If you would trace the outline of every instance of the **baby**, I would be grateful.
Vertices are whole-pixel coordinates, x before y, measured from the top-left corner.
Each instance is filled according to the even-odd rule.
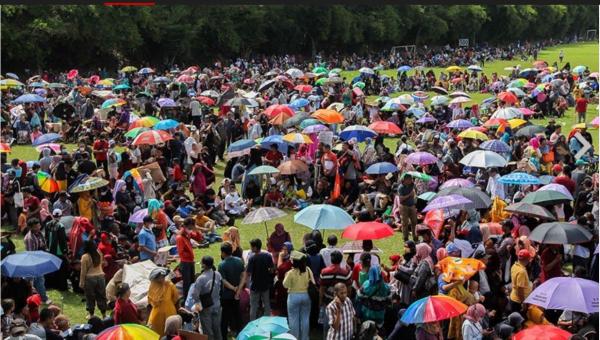
[[[471,280],[470,279],[468,289],[469,291],[474,297],[477,302],[482,303],[484,302],[485,298],[484,296],[480,294],[479,289],[479,285],[477,281]]]

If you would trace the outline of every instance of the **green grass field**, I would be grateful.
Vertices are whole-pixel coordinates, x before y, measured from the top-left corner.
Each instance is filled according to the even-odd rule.
[[[547,60],[551,65],[558,57],[559,50],[564,49],[565,61],[570,61],[572,66],[581,65],[589,66],[592,71],[598,71],[598,43],[586,43],[585,44],[565,45],[542,51],[538,59]],[[59,305],[70,318],[72,323],[85,322],[85,306],[81,301],[81,297],[70,292],[64,293],[50,290],[49,294],[52,300]],[[269,233],[273,231],[274,224],[281,222],[291,234],[295,246],[300,247],[300,243],[304,234],[310,232],[309,228],[293,223],[294,211],[289,211],[287,216],[268,222]],[[242,225],[238,223],[237,226],[240,230],[242,245],[244,249],[248,249],[250,240],[257,237],[266,240],[264,224]],[[401,252],[403,243],[401,234],[398,233],[392,237],[374,242],[376,246],[383,250],[383,258],[387,259],[389,255]],[[507,74],[502,68],[519,64],[523,68],[530,67],[532,62],[508,61],[499,61],[486,64],[484,71],[488,73],[497,72],[501,74]],[[32,146],[14,146],[8,159],[17,158],[28,160],[35,160],[39,157],[37,151]],[[205,255],[210,255],[217,259],[220,257],[219,244],[214,244],[210,248],[194,250],[198,260]],[[564,118],[558,121],[564,126],[563,131],[567,135],[576,120],[573,109],[570,109]],[[215,190],[223,177],[224,164],[219,162],[216,167],[217,177]],[[587,117],[588,122],[598,115],[596,105],[590,105],[588,110]],[[488,94],[472,93],[473,102],[480,102],[489,96]],[[397,140],[393,138],[387,138],[386,143],[391,150],[395,150]],[[19,250],[24,249],[21,237],[15,239]],[[593,133],[595,150],[598,150],[598,133]],[[340,237],[341,232],[324,231],[325,238],[332,233]],[[345,72],[344,76],[350,79],[358,73]],[[387,70],[383,72],[395,77],[396,70]],[[546,124],[544,120],[536,120],[535,124]],[[74,150],[75,145],[67,145],[67,150]],[[437,74],[441,69],[434,69]],[[340,243],[346,242],[340,238]],[[199,272],[199,266],[195,269]]]

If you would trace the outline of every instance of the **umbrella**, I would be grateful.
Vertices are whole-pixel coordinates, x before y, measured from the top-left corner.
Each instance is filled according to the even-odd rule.
[[[528,108],[519,108],[519,109],[525,117],[526,116],[530,116],[535,114],[535,111],[532,110]]]
[[[253,140],[247,139],[243,139],[235,142],[229,145],[228,150],[227,148],[228,155],[230,158],[234,157],[238,157],[249,153],[251,148],[255,146],[257,143]]]
[[[124,84],[122,84],[115,86],[113,89],[113,91],[126,90],[130,89],[132,88],[128,85]]]
[[[311,144],[313,143],[310,137],[304,134],[300,133],[289,133],[282,137],[282,140],[289,143],[296,144]]]
[[[2,79],[4,80],[0,80],[0,89],[1,89],[15,88],[24,86],[26,85],[17,80],[13,79]]]
[[[138,69],[136,67],[132,66],[126,66],[120,70],[122,71],[120,72],[125,73],[129,73],[136,72]]]
[[[468,307],[461,302],[451,297],[444,295],[433,295],[418,300],[414,302],[409,306],[401,317],[400,321],[406,324],[415,324],[435,322],[456,317],[466,312]]]
[[[497,96],[499,100],[511,104],[517,103],[518,99],[513,93],[509,92],[500,92]]]
[[[592,234],[585,228],[579,225],[565,222],[549,222],[547,223],[543,223],[534,228],[529,236],[529,240],[545,244],[574,244],[587,242],[592,238]]]
[[[404,65],[400,66],[397,70],[397,72],[403,73],[401,72],[406,72],[412,69],[410,66],[406,65]]]
[[[257,90],[259,92],[265,91],[271,87],[276,84],[277,81],[274,79],[270,79],[272,80],[268,80],[260,84]]]
[[[177,105],[173,99],[169,98],[159,98],[157,102],[158,106],[162,108],[163,107],[176,107]]]
[[[429,96],[427,92],[421,91],[416,91],[411,94],[413,98],[417,101],[422,102],[428,98]]]
[[[60,103],[53,108],[52,114],[56,117],[63,119],[69,119],[75,116],[75,109],[72,104],[66,103]]]
[[[353,87],[357,87],[361,89],[365,89],[363,88],[367,85],[364,82],[360,81],[358,82],[357,82],[352,85]]]
[[[541,183],[544,184],[549,184],[554,180],[555,176],[547,175],[543,175],[539,177]]]
[[[419,118],[416,122],[416,123],[423,124],[437,122],[437,119],[427,116],[423,116],[425,117]]]
[[[541,184],[540,180],[535,176],[526,173],[520,172],[514,172],[507,175],[501,176],[498,180],[499,183],[506,184],[518,185],[537,184]]]
[[[447,124],[447,128],[448,127],[456,129],[467,129],[474,126],[469,120],[461,119],[456,119],[458,120],[454,120]]]
[[[289,75],[293,78],[300,78],[304,76],[304,72],[296,68],[289,68],[285,73]]]
[[[287,318],[281,317],[264,316],[260,318],[250,322],[241,330],[237,337],[237,340],[249,340],[253,336],[267,334],[271,336],[276,336],[280,334],[288,332],[289,328]]]
[[[462,71],[462,68],[458,66],[450,66],[446,68],[446,71],[449,72],[457,72]]]
[[[307,99],[303,98],[298,98],[291,102],[289,106],[294,108],[297,109],[304,107],[310,104],[310,103]]]
[[[278,166],[278,169],[282,175],[291,175],[304,172],[308,172],[309,171],[308,167],[306,163],[300,160],[290,160],[283,163]]]
[[[276,105],[272,105],[265,109],[264,113],[270,118],[272,118],[282,113],[286,114],[290,117],[294,116],[295,112],[287,105],[282,105],[274,104]]]
[[[476,65],[471,65],[466,68],[470,71],[479,72],[483,70],[480,66]]]
[[[129,130],[131,130],[138,127],[142,127],[149,128],[154,126],[161,121],[157,118],[152,116],[146,116],[136,120],[132,123],[129,126]]]
[[[517,118],[521,118],[523,117],[523,113],[518,109],[513,107],[506,107],[498,109],[492,114],[491,118],[499,118],[507,120]]]
[[[141,69],[138,72],[138,74],[143,74],[141,75],[148,74],[154,73],[154,70],[148,67],[145,67]]]
[[[432,91],[439,94],[444,95],[448,95],[448,91],[442,87],[437,86],[433,86],[432,88],[431,86],[431,91]],[[432,99],[433,101],[433,98]]]
[[[109,99],[105,101],[104,101],[101,106],[102,109],[107,109],[113,107],[122,106],[126,104],[127,103],[125,100],[121,99]]]
[[[384,223],[374,222],[362,222],[349,225],[343,232],[341,237],[354,240],[372,240],[386,238],[394,235],[394,230],[388,225]]]
[[[285,141],[283,140],[283,136],[281,135],[272,135],[264,138],[260,141],[260,145],[262,149],[270,149],[270,148],[272,144],[276,144],[279,152],[284,153],[282,154],[287,154],[289,144]]]
[[[472,203],[472,201],[460,195],[456,194],[451,194],[443,196],[437,196],[429,202],[427,206],[422,211],[425,212],[436,209],[444,209],[457,208],[462,206],[466,204]]]
[[[303,119],[299,126],[302,129],[304,129],[310,126],[315,125],[322,125],[320,121],[316,119],[312,118]]]
[[[431,210],[426,213],[423,223],[429,227],[433,232],[435,237],[438,238],[442,227],[446,218],[445,214],[443,209],[434,209],[436,210]]]
[[[206,90],[200,93],[201,96],[205,96],[213,98],[217,98],[219,97],[219,93],[217,91],[213,90]]]
[[[442,271],[442,279],[446,282],[451,282],[457,280],[465,281],[469,279],[479,271],[485,269],[485,264],[479,260],[472,258],[466,258],[452,257],[448,256],[440,261],[435,265]]]
[[[316,111],[311,115],[311,116],[316,119],[317,119],[322,122],[329,124],[333,124],[340,123],[344,122],[344,118],[342,114],[334,110],[320,109]]]
[[[440,189],[443,189],[453,187],[471,188],[475,186],[476,185],[472,182],[466,179],[460,178],[454,178],[456,179],[451,179],[443,183],[440,187]]]
[[[528,68],[523,70],[519,73],[519,77],[524,78],[528,78],[531,76],[536,76],[539,72],[539,70],[534,68]]]
[[[471,98],[472,97],[468,94],[464,92],[460,91],[456,91],[449,94],[449,97],[454,98],[463,97],[467,98]]]
[[[449,102],[449,98],[443,95],[439,95],[441,96],[435,96],[431,98],[431,104],[434,105],[440,105],[438,106],[447,105]]]
[[[308,126],[302,130],[302,133],[307,134],[319,133],[319,132],[323,131],[327,131],[330,129],[326,126],[321,124],[316,123],[318,124]],[[309,120],[311,119],[306,119],[308,120],[303,121],[303,123]]]
[[[144,223],[143,222],[144,217],[148,216],[148,210],[146,207],[145,209],[141,209],[132,214],[129,218],[128,223],[136,224],[140,223]]]
[[[336,206],[325,204],[317,204],[308,206],[294,215],[294,223],[301,224],[315,230],[320,229],[342,230],[354,223],[353,218],[344,210]]]
[[[431,153],[425,152],[416,152],[409,154],[405,161],[410,164],[417,165],[421,165],[433,164],[437,163],[438,159],[433,155]]]
[[[46,99],[36,94],[30,94],[25,94],[20,96],[14,100],[12,102],[16,104],[31,103],[41,103],[46,102]]]
[[[339,112],[340,111],[344,108],[344,104],[339,102],[335,102],[331,104],[327,107],[327,109],[334,110]]]
[[[7,143],[0,143],[0,153],[9,153],[11,152],[11,148],[9,144]]]
[[[271,174],[275,174],[279,173],[279,170],[277,168],[267,165],[263,165],[255,168],[247,174],[252,175],[256,175]]]
[[[537,190],[539,191],[531,192],[523,198],[522,202],[540,205],[546,206],[547,205],[552,205],[566,203],[573,201],[569,196],[564,195],[564,194],[557,191],[547,190],[541,191]]]
[[[48,193],[54,193],[60,191],[60,189],[58,183],[53,179],[51,175],[43,171],[38,171],[36,175],[37,182],[41,190],[42,190]]]
[[[413,171],[409,171],[404,173],[403,173],[400,178],[402,179],[407,175],[411,176],[411,177],[419,179],[423,181],[427,182],[432,180],[432,177],[429,175],[421,172]]]
[[[1,263],[1,269],[2,275],[9,277],[19,277],[30,278],[42,276],[59,270],[62,260],[54,255],[44,251],[27,251],[7,256]]]
[[[76,193],[93,190],[106,186],[110,183],[106,180],[102,178],[96,177],[87,177],[87,178],[74,186],[68,191],[72,193]]]
[[[17,80],[19,79],[18,75],[17,75],[14,73],[7,72],[6,75],[7,77],[12,78]]]
[[[158,340],[160,337],[160,335],[149,328],[143,325],[130,323],[126,323],[113,326],[104,330],[96,336],[95,340],[131,340],[135,339],[154,340]]]
[[[261,334],[256,334],[249,337],[248,340],[297,340],[297,338],[291,334],[287,333],[280,334],[276,335],[272,335],[268,333],[265,333]]]
[[[395,123],[386,121],[376,121],[378,122],[371,123],[368,127],[372,130],[380,134],[398,134],[402,133],[402,131]]]
[[[530,293],[524,302],[542,307],[545,309],[564,310],[591,314],[599,312],[599,286],[598,282],[581,278],[571,277],[556,277],[548,280],[543,283]]]
[[[346,141],[352,138],[356,138],[358,142],[362,142],[368,138],[372,138],[378,135],[376,132],[363,125],[354,125],[346,128],[340,133],[340,138]]]
[[[577,74],[581,74],[586,70],[586,66],[580,65],[577,66],[572,69],[573,74],[574,73]]]
[[[125,137],[134,138],[141,133],[145,131],[148,131],[149,129],[145,127],[135,127],[124,134]]]
[[[38,137],[33,141],[32,145],[35,146],[46,144],[50,143],[62,138],[60,134],[54,133],[48,133]]]
[[[465,204],[461,208],[465,210],[476,209],[486,209],[492,204],[490,197],[483,191],[475,187],[471,188],[461,187],[450,187],[441,189],[437,194],[436,197],[440,196],[449,195],[459,195],[470,200],[473,203]]]
[[[590,124],[591,125],[596,128],[598,128],[600,125],[600,117],[595,117]]]
[[[179,124],[180,123],[175,120],[171,119],[164,119],[166,120],[162,120],[155,124],[153,128],[156,130],[167,130],[176,128]]]
[[[519,137],[521,136],[532,137],[536,135],[537,134],[544,133],[545,131],[545,127],[538,125],[531,125],[520,128],[516,133],[515,136]]]
[[[500,155],[492,151],[482,150],[477,150],[468,154],[462,158],[459,162],[460,163],[467,166],[480,168],[505,167],[507,163],[506,159]]]
[[[146,131],[141,133],[133,140],[132,145],[154,145],[164,143],[169,140],[172,140],[173,138],[169,133],[163,130],[152,130]]]
[[[367,67],[363,67],[359,69],[359,73],[362,73],[371,75],[375,74],[375,71],[372,69]]]
[[[498,140],[489,140],[480,144],[479,147],[480,148],[484,150],[492,151],[498,153],[507,153],[511,151],[511,149],[509,145],[502,141]]]
[[[208,106],[214,106],[216,102],[215,101],[215,100],[209,97],[205,96],[198,96],[196,99],[202,104]]]
[[[407,105],[413,105],[415,101],[413,97],[411,95],[407,94],[404,94],[394,99],[396,100],[398,104]]]
[[[328,70],[324,67],[315,67],[314,69],[313,67],[312,73],[314,73],[318,75],[325,74],[329,73],[328,72]]]
[[[426,201],[431,201],[429,200],[433,199],[436,194],[435,192],[426,192],[421,194],[416,198]]]
[[[72,80],[74,78],[78,76],[78,70],[74,69],[73,69],[69,71],[67,75],[67,79]]]
[[[518,215],[533,217],[542,219],[553,220],[557,220],[554,216],[550,211],[545,208],[541,206],[529,203],[522,202],[518,202],[505,207],[505,211]]]
[[[287,215],[285,212],[277,208],[271,207],[263,207],[250,211],[244,218],[242,222],[244,224],[251,224],[264,223],[266,232],[268,238],[268,231],[266,222],[283,216]]]
[[[535,326],[529,327],[513,335],[512,340],[568,340],[571,338],[572,334],[562,329],[552,325],[537,325]]]
[[[369,166],[365,172],[370,175],[377,175],[390,173],[394,173],[398,171],[398,169],[396,165],[388,162],[379,162],[381,163],[376,163]]]
[[[450,104],[458,104],[470,102],[472,100],[469,98],[460,96],[455,98],[450,101]]]
[[[515,87],[511,87],[507,89],[507,92],[509,92],[513,94],[517,97],[521,98],[526,96],[526,93],[520,89]]]
[[[508,120],[508,122],[509,126],[513,129],[515,129],[523,125],[528,123],[527,121],[523,119],[515,118],[516,119],[512,119]]]
[[[390,100],[385,103],[385,105],[379,110],[386,112],[397,111],[401,110],[405,110],[405,107],[401,104],[396,101],[392,100]]]
[[[555,183],[551,183],[543,186],[538,189],[537,191],[554,191],[559,192],[570,198],[572,200],[574,199],[570,191],[563,185]]]

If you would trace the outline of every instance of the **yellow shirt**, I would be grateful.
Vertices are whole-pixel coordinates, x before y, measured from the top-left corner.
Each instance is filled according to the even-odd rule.
[[[288,293],[306,293],[308,290],[309,280],[314,282],[313,274],[308,266],[305,272],[301,273],[298,269],[293,269],[287,272],[283,281],[283,286],[288,289]]]
[[[196,215],[195,220],[196,225],[202,228],[204,228],[206,223],[212,221],[210,218],[205,215],[204,214],[201,218],[199,215]]]
[[[530,293],[532,289],[532,286],[528,276],[527,270],[521,263],[517,262],[511,267],[511,280],[512,288],[510,296],[511,300],[518,303],[524,302],[518,297],[516,289],[521,288],[524,292],[524,298],[526,298]]]

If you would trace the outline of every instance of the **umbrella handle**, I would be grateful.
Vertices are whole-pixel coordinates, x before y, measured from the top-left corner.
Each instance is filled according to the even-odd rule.
[[[267,240],[269,238],[267,225],[266,222],[266,220],[264,223]]]

